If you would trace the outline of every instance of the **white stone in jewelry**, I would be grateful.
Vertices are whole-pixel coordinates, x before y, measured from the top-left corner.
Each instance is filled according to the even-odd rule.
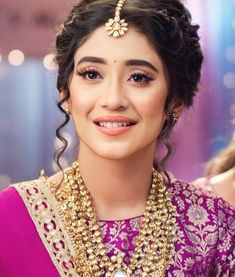
[[[127,25],[128,27],[128,25],[123,18],[122,21],[119,16],[117,16],[113,19],[109,19],[107,23],[104,25],[106,26],[105,30],[108,31],[108,35],[111,35],[116,38],[123,36],[128,30]]]
[[[121,269],[118,269],[114,271],[112,275],[112,277],[130,277],[130,276],[125,270]]]
[[[111,35],[116,38],[123,36],[128,30],[128,23],[125,22],[125,20],[120,18],[120,13],[122,8],[125,1],[126,0],[119,0],[115,11],[115,15],[113,19],[111,17],[105,25],[106,26],[105,29],[108,33],[108,35]]]

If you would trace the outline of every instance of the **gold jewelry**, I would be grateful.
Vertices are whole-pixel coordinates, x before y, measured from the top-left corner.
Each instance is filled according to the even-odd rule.
[[[173,111],[172,114],[173,120],[175,123],[178,119],[180,114],[178,113],[180,112],[177,112]]]
[[[123,36],[128,30],[127,25],[128,27],[128,23],[126,23],[124,19],[120,19],[120,12],[122,8],[125,1],[126,0],[119,0],[119,1],[116,8],[115,13],[114,19],[109,19],[107,23],[105,25],[105,30],[108,31],[108,35],[111,35],[116,38]]]
[[[45,174],[45,170],[43,169],[41,169],[39,173],[39,177],[42,178],[46,178]]]
[[[62,213],[62,217],[73,244],[75,251],[74,261],[76,265],[78,276],[84,276],[89,277],[98,276],[113,277],[124,276],[129,277],[135,275],[135,276],[164,277],[166,266],[171,258],[171,254],[173,247],[173,239],[175,235],[176,209],[172,203],[165,184],[160,174],[154,169],[152,175],[152,184],[146,205],[144,216],[142,220],[139,236],[138,236],[134,253],[128,266],[123,261],[124,253],[108,258],[105,247],[102,242],[102,238],[92,201],[91,196],[86,187],[79,170],[79,165],[76,161],[64,172],[64,182],[62,191],[58,191],[57,198],[60,203]]]
[[[69,115],[71,114],[70,110],[67,108],[64,109],[66,114]]]

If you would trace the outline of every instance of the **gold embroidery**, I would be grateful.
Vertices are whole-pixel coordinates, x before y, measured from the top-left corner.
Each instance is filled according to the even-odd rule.
[[[23,200],[28,210],[35,225],[39,235],[53,262],[61,276],[71,277],[73,276],[77,276],[73,259],[74,253],[72,245],[68,236],[64,229],[63,224],[57,211],[58,211],[57,203],[53,196],[48,189],[45,184],[45,180],[39,179],[34,181],[22,183],[15,185],[14,186],[19,193]]]

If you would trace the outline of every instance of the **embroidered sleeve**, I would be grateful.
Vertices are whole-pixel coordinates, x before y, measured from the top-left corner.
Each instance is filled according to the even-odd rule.
[[[193,186],[181,181],[177,181],[169,187],[172,195],[173,203],[176,205],[179,216],[177,220],[177,234],[174,246],[175,250],[175,254],[173,259],[168,268],[169,276],[199,276],[203,277],[212,276],[230,276],[235,276],[234,272],[235,264],[235,210],[230,207],[223,199],[217,197],[211,192],[204,191],[197,189]]]
[[[217,199],[218,215],[218,237],[219,239],[217,249],[216,265],[218,265],[217,275],[218,277],[220,272],[221,276],[235,276],[235,210],[230,207],[223,199],[219,198]]]

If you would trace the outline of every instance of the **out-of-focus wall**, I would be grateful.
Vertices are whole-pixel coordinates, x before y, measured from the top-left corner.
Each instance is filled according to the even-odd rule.
[[[50,0],[52,1],[44,0],[37,1],[25,0],[16,1],[12,0],[0,0],[0,55],[8,55],[9,52],[14,49],[20,49],[28,57],[40,58],[45,55],[53,49],[54,39],[56,31],[56,27],[70,9],[73,3],[78,2],[75,0]]]

